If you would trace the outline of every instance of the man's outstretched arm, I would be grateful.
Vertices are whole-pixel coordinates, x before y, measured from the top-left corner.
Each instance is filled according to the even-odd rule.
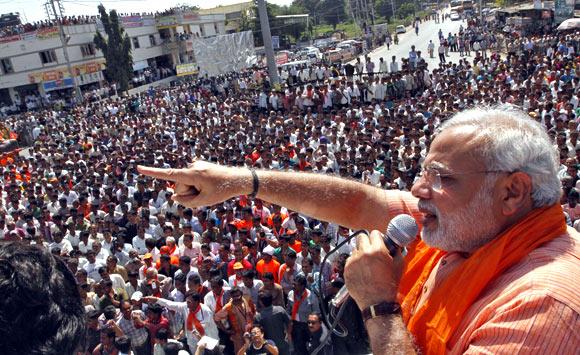
[[[385,230],[389,219],[386,198],[387,191],[345,179],[321,174],[282,172],[261,170],[256,172],[259,179],[259,189],[257,197],[269,202],[277,204],[321,220],[333,222],[354,229]],[[249,169],[223,166],[197,160],[187,169],[162,169],[139,166],[138,171],[142,174],[160,179],[176,182],[174,199],[179,203],[189,207],[211,206],[236,196],[251,194],[253,190],[253,178]]]

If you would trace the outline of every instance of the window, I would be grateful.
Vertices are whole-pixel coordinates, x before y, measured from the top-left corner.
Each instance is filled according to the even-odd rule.
[[[45,51],[39,52],[40,57],[42,64],[55,63],[57,62],[57,58],[55,50],[47,50],[49,51]]]
[[[88,43],[80,46],[82,56],[84,57],[93,56],[95,55],[95,47],[94,43]]]
[[[11,61],[9,58],[2,58],[4,59],[0,59],[0,66],[2,74],[6,74],[13,73],[14,71]]]
[[[140,48],[140,46],[139,42],[138,37],[133,37],[132,40],[133,45],[134,49],[136,49]]]
[[[156,46],[157,44],[156,45],[156,40],[154,35],[149,35],[150,46]]]

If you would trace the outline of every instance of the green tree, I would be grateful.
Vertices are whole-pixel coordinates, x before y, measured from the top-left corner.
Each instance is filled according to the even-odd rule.
[[[119,17],[116,10],[111,10],[108,15],[104,7],[101,3],[98,7],[100,18],[106,35],[106,39],[98,30],[94,37],[95,46],[102,51],[105,58],[107,68],[105,72],[105,76],[109,82],[113,81],[117,82],[121,91],[127,91],[129,82],[133,75],[133,62],[131,54],[131,43],[129,38],[120,24]]]
[[[239,30],[243,32],[244,31],[249,31],[254,30],[253,25],[254,27],[254,22],[252,18],[250,17],[246,11],[245,11],[241,13],[240,21]],[[257,8],[254,7],[253,12],[253,13],[257,13]]]
[[[404,3],[398,8],[397,13],[401,18],[405,18],[406,17],[414,14],[416,10],[415,4],[413,3]]]
[[[390,0],[379,0],[375,2],[375,10],[378,15],[387,18],[391,18],[394,14],[392,13],[393,7]]]
[[[324,22],[333,26],[333,30],[336,30],[337,25],[342,22],[347,18],[345,3],[343,0],[323,0],[319,6],[321,16]]]
[[[306,10],[316,25],[319,24],[320,20],[320,12],[321,12],[320,8],[321,4],[324,1],[320,0],[294,0],[293,5],[302,7]],[[332,1],[328,2],[332,3]]]

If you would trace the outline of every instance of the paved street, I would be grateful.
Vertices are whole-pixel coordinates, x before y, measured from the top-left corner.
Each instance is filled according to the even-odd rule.
[[[419,27],[419,35],[417,36],[413,28],[408,27],[407,32],[403,34],[399,34],[399,45],[391,45],[388,51],[386,46],[382,46],[376,49],[369,54],[378,69],[379,58],[383,57],[385,61],[390,62],[393,55],[395,55],[400,63],[400,58],[407,57],[412,45],[415,45],[417,51],[422,51],[421,56],[426,59],[427,63],[429,64],[428,68],[431,70],[438,67],[439,60],[437,50],[439,45],[438,32],[441,28],[445,37],[450,32],[454,34],[458,32],[461,24],[466,28],[466,22],[462,21],[452,21],[448,19],[442,23],[436,23],[433,20],[421,23]],[[427,46],[431,39],[435,44],[434,58],[429,58]],[[458,52],[449,52],[449,56],[447,59],[453,62],[458,62],[460,57]],[[445,9],[447,14],[450,9]]]

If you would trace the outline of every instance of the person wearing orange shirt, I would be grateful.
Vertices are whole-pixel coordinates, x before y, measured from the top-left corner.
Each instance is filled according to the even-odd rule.
[[[238,230],[250,230],[253,226],[253,218],[252,211],[251,207],[243,207],[242,210],[242,219],[235,219],[232,224],[235,225]]]
[[[278,273],[280,266],[279,262],[273,258],[274,250],[273,246],[266,246],[262,252],[262,259],[257,262],[256,267],[256,271],[258,272],[260,279],[265,273],[269,272],[273,274],[275,283],[279,283]]]
[[[285,234],[289,237],[288,246],[292,249],[297,253],[300,253],[302,250],[302,242],[296,239],[296,230],[287,230]]]
[[[227,276],[229,277],[235,274],[235,265],[236,263],[240,263],[245,270],[249,270],[253,269],[253,267],[251,263],[244,258],[243,250],[242,247],[237,247],[234,251],[234,259],[228,262],[227,269]]]
[[[169,246],[165,245],[167,246],[162,246],[159,251],[160,255],[169,255],[170,257],[170,264],[178,266],[179,264],[179,257],[176,255],[171,255],[170,250],[171,250]],[[155,265],[158,270],[160,267],[160,261],[158,260]]]

